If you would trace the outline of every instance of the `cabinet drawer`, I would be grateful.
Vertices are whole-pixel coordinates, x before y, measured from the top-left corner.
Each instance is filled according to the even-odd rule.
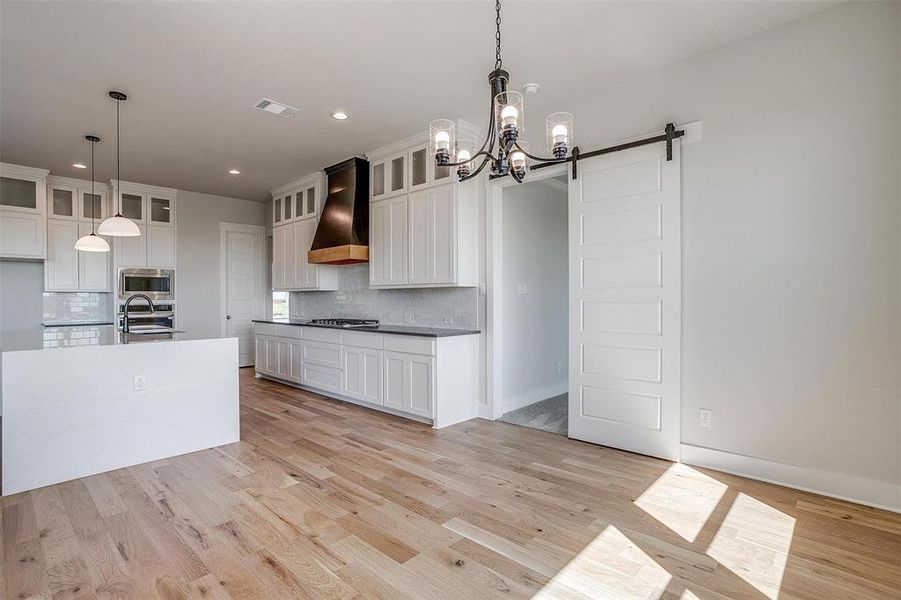
[[[303,367],[302,384],[314,388],[333,392],[340,393],[342,372],[340,369],[305,364],[304,362]]]
[[[341,349],[339,345],[329,343],[304,341],[302,345],[303,349],[303,364],[308,364],[341,369]]]
[[[277,335],[280,337],[295,339],[302,339],[302,328],[298,326],[288,325],[277,325]]]
[[[342,334],[342,343],[345,345],[366,348],[383,349],[383,335],[374,333],[366,333],[350,331],[344,331]]]
[[[329,342],[331,343],[340,344],[342,331],[333,329],[310,327],[303,327],[303,339],[317,341]]]
[[[417,354],[430,355],[435,355],[435,338],[407,336],[385,335],[383,342],[385,350]]]
[[[264,335],[273,336],[277,334],[277,326],[273,324],[263,323],[254,323],[254,331],[256,335]]]

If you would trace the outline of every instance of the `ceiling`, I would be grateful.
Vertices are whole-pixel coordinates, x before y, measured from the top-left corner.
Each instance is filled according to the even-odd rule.
[[[85,178],[87,172],[70,167],[74,161],[89,162],[88,132],[104,138],[97,150],[97,176],[101,181],[115,177],[115,104],[106,94],[111,88],[126,91],[130,99],[122,105],[122,179],[260,201],[269,199],[268,190],[345,158],[423,131],[434,117],[464,118],[484,127],[488,100],[487,73],[494,64],[494,15],[491,1],[367,2],[0,2],[0,161],[49,168],[53,174]],[[526,99],[526,127],[541,132],[544,113],[567,109],[567,100],[822,10],[828,4],[813,2],[505,2],[503,12],[503,59],[514,89],[533,81],[542,84],[540,94]],[[286,120],[251,108],[263,96],[300,108],[298,114]],[[334,110],[345,110],[352,118],[341,123],[328,117]],[[237,177],[226,172],[233,167],[242,171]]]

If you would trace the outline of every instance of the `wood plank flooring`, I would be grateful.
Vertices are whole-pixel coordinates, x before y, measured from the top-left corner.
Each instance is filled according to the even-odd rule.
[[[561,436],[478,419],[436,432],[426,426],[254,378],[250,369],[241,369],[242,442],[2,498],[2,598],[415,598],[669,598],[673,599],[772,598],[898,598],[901,587],[901,519],[899,515],[745,479],[568,440]]]

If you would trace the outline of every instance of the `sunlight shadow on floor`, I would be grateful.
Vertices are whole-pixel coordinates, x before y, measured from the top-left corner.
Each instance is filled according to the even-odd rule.
[[[739,493],[709,546],[707,554],[768,597],[774,600],[778,597],[793,537],[795,519],[778,510],[743,493]]]
[[[534,597],[547,599],[572,597],[571,590],[593,598],[638,598],[657,599],[663,594],[672,577],[669,573],[614,526],[609,524],[602,532],[549,581]]]
[[[675,463],[635,500],[634,504],[689,542],[693,543],[726,491],[728,486],[684,464]]]

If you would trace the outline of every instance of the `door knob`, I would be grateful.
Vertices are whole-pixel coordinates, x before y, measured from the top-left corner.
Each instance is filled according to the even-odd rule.
[[[227,315],[226,319],[229,320],[233,319],[232,318],[232,316],[231,315]]]

